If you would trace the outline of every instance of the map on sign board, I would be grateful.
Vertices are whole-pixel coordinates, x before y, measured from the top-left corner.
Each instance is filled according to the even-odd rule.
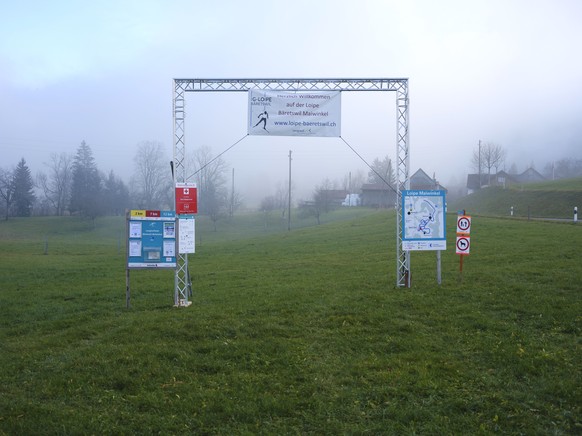
[[[441,190],[407,190],[402,192],[402,225],[403,233],[402,242],[403,250],[446,250],[446,226],[445,191]]]

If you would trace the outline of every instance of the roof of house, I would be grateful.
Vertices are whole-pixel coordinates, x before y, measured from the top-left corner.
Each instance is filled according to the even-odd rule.
[[[411,184],[414,182],[420,184],[428,185],[429,184],[433,184],[434,186],[434,179],[432,178],[425,172],[421,169],[418,169],[410,178]]]
[[[481,174],[481,183],[479,183],[479,174],[468,174],[467,179],[467,188],[474,190],[479,189],[490,184],[500,184],[499,178],[505,178],[508,182],[519,183],[528,183],[545,180],[545,177],[543,176],[533,168],[529,168],[520,174],[510,174],[504,171],[500,171],[495,174]]]
[[[527,183],[546,180],[544,176],[543,176],[537,171],[533,168],[528,168],[522,173],[516,176],[514,176],[515,180],[519,183]]]
[[[430,177],[424,170],[418,169],[410,178],[410,189],[415,190],[446,190],[434,177]]]
[[[410,178],[410,189],[415,190],[447,190],[431,177],[422,169],[418,169]],[[384,183],[370,183],[362,185],[362,191],[394,191],[397,188],[389,186]]]

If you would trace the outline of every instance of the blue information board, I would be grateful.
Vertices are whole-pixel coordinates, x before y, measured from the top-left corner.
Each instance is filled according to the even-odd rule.
[[[446,250],[446,229],[445,190],[404,190],[402,193],[402,249],[406,251],[421,250]]]
[[[127,218],[127,268],[176,268],[176,220],[175,211],[131,210]]]

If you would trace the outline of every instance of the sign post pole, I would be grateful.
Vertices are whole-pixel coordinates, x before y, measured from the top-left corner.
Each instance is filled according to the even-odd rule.
[[[441,265],[441,250],[437,250],[436,252],[437,266],[437,284],[440,286],[442,282]]]
[[[470,251],[470,241],[471,221],[471,217],[465,214],[464,210],[460,212],[457,219],[456,254],[460,254],[460,274],[459,281],[462,282],[463,276],[463,260],[465,256],[469,255]]]
[[[130,272],[129,268],[126,268],[126,308],[130,309]]]
[[[129,266],[126,261],[126,308],[129,309],[130,307],[130,271]],[[129,240],[127,237],[129,234],[129,220],[130,214],[129,210],[126,210],[126,229],[125,233],[126,237],[125,239],[126,243],[126,256],[128,255],[129,245]]]

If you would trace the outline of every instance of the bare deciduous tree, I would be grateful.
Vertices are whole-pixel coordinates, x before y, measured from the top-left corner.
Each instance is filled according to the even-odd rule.
[[[331,211],[334,207],[333,203],[333,199],[331,196],[331,192],[337,188],[337,185],[329,180],[330,179],[325,179],[320,186],[316,187],[316,190],[314,194],[314,201],[320,211],[328,213],[327,212]]]
[[[5,213],[5,219],[8,220],[9,215],[12,204],[13,203],[15,187],[14,180],[14,170],[4,170],[0,168],[0,196],[3,200]]]
[[[304,217],[315,217],[318,226],[321,222],[320,219],[322,214],[330,211],[334,208],[333,199],[331,195],[332,190],[336,189],[336,185],[328,179],[322,181],[321,185],[317,186],[313,194],[313,200],[304,202],[300,206],[300,214]]]
[[[63,215],[67,207],[71,190],[72,176],[72,171],[73,155],[66,153],[57,154],[53,152],[50,156],[50,162],[45,164],[49,170],[48,175],[44,173],[39,173],[37,177],[37,183],[42,189],[45,197],[57,216]]]
[[[225,186],[226,180],[227,164],[220,156],[216,157],[213,156],[210,147],[203,146],[196,149],[192,156],[191,165],[194,171],[194,178],[196,182],[199,194],[198,197],[198,207],[199,213],[209,216],[213,222],[216,231],[216,223],[226,212],[228,208],[228,194]]]
[[[473,151],[473,155],[471,161],[473,168],[477,170],[481,174],[485,173],[485,169],[488,176],[488,182],[490,185],[491,170],[495,169],[496,174],[503,165],[505,161],[506,152],[501,145],[490,142],[481,144]]]
[[[152,141],[144,141],[138,144],[138,149],[134,158],[135,170],[130,182],[134,198],[137,202],[138,207],[143,208],[153,208],[170,207],[172,200],[172,180],[169,162],[164,153],[163,146],[160,142]]]

